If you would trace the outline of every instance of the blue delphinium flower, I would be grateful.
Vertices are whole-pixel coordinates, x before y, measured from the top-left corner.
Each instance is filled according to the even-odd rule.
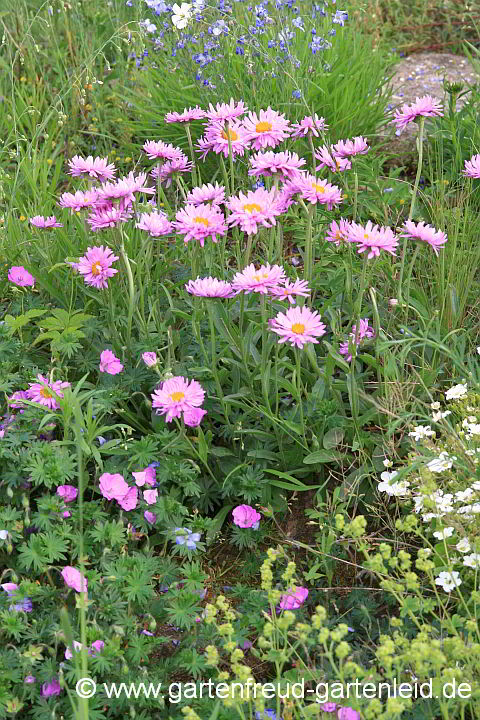
[[[181,533],[175,537],[175,541],[177,545],[186,545],[187,548],[194,550],[196,549],[196,543],[200,541],[201,533],[193,533],[191,529],[178,527],[173,531],[176,533]],[[209,82],[205,81],[207,83]]]
[[[332,23],[339,24],[343,27],[348,19],[348,12],[343,10],[337,10],[335,14],[332,19]]]
[[[293,91],[292,92],[292,97],[298,99],[300,99],[302,94],[300,90],[295,90]]]
[[[299,17],[293,19],[291,24],[303,31],[305,31],[304,24],[303,26],[303,21],[302,17],[299,16]]]

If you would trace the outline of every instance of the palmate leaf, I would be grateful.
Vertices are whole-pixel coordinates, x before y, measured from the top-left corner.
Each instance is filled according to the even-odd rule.
[[[32,535],[27,543],[23,543],[20,547],[18,557],[19,566],[29,571],[32,568],[39,573],[43,571],[48,563],[48,557],[46,554],[41,535]]]

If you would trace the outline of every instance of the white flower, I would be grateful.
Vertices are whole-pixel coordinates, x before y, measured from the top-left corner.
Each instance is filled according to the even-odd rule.
[[[463,491],[459,491],[455,493],[455,498],[457,502],[463,502],[467,500],[472,494],[473,496],[473,491],[471,488],[467,488],[467,489]]]
[[[182,3],[180,7],[176,2],[172,7],[173,14],[172,15],[172,22],[176,28],[180,29],[184,29],[187,25],[192,16],[192,5],[188,3]]]
[[[386,458],[385,458],[383,462],[383,464],[385,468],[389,468],[393,466],[393,462],[390,460]]]
[[[443,570],[435,580],[435,583],[440,586],[442,586],[445,592],[451,592],[454,588],[459,586],[462,582],[457,571],[448,572]]]
[[[468,393],[468,389],[466,384],[457,384],[445,392],[446,400],[457,399],[464,397]]]
[[[434,532],[433,535],[436,539],[443,540],[452,536],[454,531],[454,527],[448,527],[438,531]]]
[[[480,346],[478,347],[477,348],[477,353],[480,354]]]
[[[434,422],[438,422],[446,417],[451,414],[451,411],[437,411],[439,412],[434,412],[432,415],[432,419]]]
[[[480,491],[480,481],[474,481],[476,482],[472,483],[471,488],[474,490]]]
[[[468,552],[471,548],[470,542],[469,542],[468,538],[462,538],[456,545],[455,547],[459,552],[464,553]]]
[[[420,425],[415,427],[413,431],[409,433],[409,437],[414,437],[415,441],[418,441],[424,438],[428,437],[435,436],[435,432],[431,430],[431,426],[424,426]]]
[[[432,402],[430,406],[433,410],[439,410],[441,406],[439,401],[434,401],[436,402]]]
[[[431,472],[440,473],[451,468],[453,464],[452,460],[457,458],[455,457],[449,458],[448,453],[444,451],[445,452],[441,452],[439,457],[431,461],[427,464],[427,467]]]
[[[463,558],[463,565],[468,567],[475,568],[479,568],[480,566],[480,554],[476,553],[473,553]]]
[[[0,539],[3,540],[7,540],[9,535],[8,531],[6,530],[0,530]]]
[[[402,497],[409,495],[410,491],[409,490],[410,483],[404,480],[399,482],[391,483],[391,480],[395,478],[399,473],[395,471],[390,472],[384,471],[380,476],[383,482],[380,482],[377,487],[378,491],[387,493],[389,496]]]

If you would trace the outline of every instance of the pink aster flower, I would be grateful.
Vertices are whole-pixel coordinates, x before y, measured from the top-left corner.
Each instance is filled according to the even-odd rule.
[[[128,492],[129,487],[120,473],[113,474],[107,473],[103,473],[99,479],[99,489],[103,496],[109,501],[113,499],[118,500],[122,499]]]
[[[280,599],[279,606],[282,609],[289,610],[298,609],[305,601],[308,596],[308,589],[303,587],[297,587],[296,591],[290,590],[285,594],[282,595]]]
[[[477,155],[473,155],[471,159],[465,162],[465,167],[463,173],[465,176],[478,179],[480,178],[480,154],[475,154]]]
[[[208,412],[200,408],[192,408],[184,411],[183,418],[185,425],[192,427],[197,427],[201,422],[203,418]]]
[[[98,194],[96,190],[90,190],[85,192],[77,191],[74,194],[66,192],[61,195],[58,205],[61,207],[70,209],[72,214],[79,211],[84,208],[89,207],[94,207],[98,201]]]
[[[113,375],[119,374],[123,370],[124,366],[111,350],[107,349],[101,352],[100,359],[100,364],[99,366],[100,372],[104,372],[108,374]]]
[[[204,247],[204,242],[207,237],[211,236],[213,242],[217,242],[217,235],[224,236],[227,229],[224,216],[217,206],[211,206],[207,204],[202,204],[197,206],[189,204],[176,213],[176,219],[173,223],[175,230],[178,234],[184,235],[184,242],[187,243],[192,239],[199,240],[201,246]]]
[[[77,592],[87,592],[88,580],[83,576],[82,576],[81,572],[72,566],[68,566],[63,569],[62,573],[61,573],[65,583],[67,586],[73,589]]]
[[[209,106],[209,110],[205,112],[205,117],[213,122],[219,122],[223,124],[228,121],[229,122],[246,113],[248,109],[244,104],[242,100],[237,103],[237,105],[232,97],[229,103],[217,103],[215,107],[210,103]]]
[[[122,204],[111,208],[99,207],[87,217],[87,221],[93,231],[116,227],[121,222],[127,222],[132,216],[132,211],[124,206],[122,202]]]
[[[228,133],[226,128],[218,123],[214,123],[206,127],[204,139],[209,146],[208,150],[213,150],[216,154],[223,153],[226,158],[229,154],[229,138],[233,156],[238,155],[243,156],[245,150],[249,145],[249,137],[243,126],[240,122],[234,122],[229,124]]]
[[[195,280],[190,280],[185,286],[187,292],[198,297],[204,297],[215,298],[213,297],[229,298],[234,297],[236,293],[233,291],[230,283],[211,277],[201,278],[199,277]]]
[[[152,352],[145,352],[142,354],[142,358],[147,367],[153,367],[157,364],[158,360],[156,353]]]
[[[331,153],[326,146],[324,146],[315,152],[315,158],[321,161],[319,165],[314,168],[318,171],[324,167],[328,167],[332,172],[343,171],[351,169],[351,162],[346,158],[341,157]]]
[[[404,222],[405,232],[400,236],[423,241],[429,244],[432,248],[438,257],[438,248],[443,246],[447,241],[447,237],[445,233],[436,229],[429,225],[425,225],[423,221],[416,224],[410,220]]]
[[[292,138],[307,136],[310,131],[316,138],[328,128],[328,126],[325,122],[324,117],[319,118],[317,114],[313,116],[307,116],[299,123],[295,123],[292,127]]]
[[[182,113],[172,112],[166,114],[163,120],[167,123],[187,123],[196,120],[205,118],[205,111],[198,106],[194,108],[183,109],[185,110]]]
[[[354,222],[350,223],[348,230],[350,241],[358,243],[358,254],[368,250],[368,259],[379,256],[380,250],[384,250],[394,256],[396,255],[395,249],[398,245],[398,241],[390,227],[374,225],[369,220],[365,226],[360,225]]]
[[[333,150],[335,154],[341,158],[345,158],[359,154],[366,154],[369,149],[366,139],[361,136],[357,136],[350,140],[341,140],[337,143],[333,145]]]
[[[182,156],[176,157],[171,160],[166,161],[163,165],[157,165],[151,172],[151,176],[162,184],[165,183],[165,187],[169,188],[176,174],[181,173],[190,172],[193,168],[193,163],[188,160],[187,156],[183,154]]]
[[[124,511],[129,511],[136,508],[138,499],[138,491],[137,487],[129,487],[126,493],[121,497],[115,498]]]
[[[8,273],[8,280],[18,286],[22,287],[26,287],[28,286],[33,287],[35,283],[35,278],[22,266],[13,266]]]
[[[271,288],[270,293],[280,299],[288,299],[292,305],[296,302],[296,296],[308,297],[310,290],[308,287],[307,281],[297,279],[292,283],[289,279],[285,279],[284,286],[279,285]]]
[[[272,288],[277,286],[285,281],[285,272],[282,266],[276,265],[271,266],[268,262],[267,265],[262,265],[258,270],[252,263],[241,272],[237,272],[234,277],[232,283],[232,289],[239,292],[242,291],[246,294],[253,292],[258,292],[262,294],[267,294]]]
[[[187,379],[182,376],[178,376],[165,381],[160,387],[156,389],[152,395],[152,407],[157,409],[157,414],[166,414],[165,422],[171,422],[173,418],[180,417],[182,412],[201,406],[205,397],[205,392],[202,387],[197,381],[193,380],[189,383]]]
[[[186,203],[196,205],[210,202],[214,205],[220,205],[225,203],[225,187],[215,182],[215,186],[210,183],[192,189],[188,194],[186,198]]]
[[[275,188],[268,191],[262,187],[254,191],[248,191],[246,195],[241,191],[238,196],[230,198],[226,205],[231,212],[230,216],[226,219],[230,226],[239,225],[241,230],[249,235],[257,233],[259,225],[266,227],[271,227],[276,225],[275,217],[280,215],[283,210],[282,205],[277,198]]]
[[[56,494],[63,499],[66,504],[75,500],[78,494],[78,490],[74,486],[70,485],[62,485],[57,487]]]
[[[174,146],[171,143],[167,144],[161,141],[146,141],[143,146],[143,149],[151,160],[152,159],[162,158],[166,160],[171,160],[180,158],[185,156],[184,152],[178,147]]]
[[[326,240],[334,243],[337,247],[343,242],[350,242],[348,232],[350,223],[346,219],[341,218],[339,223],[332,221],[328,229],[326,236]]]
[[[307,343],[318,343],[317,337],[323,336],[326,331],[326,326],[320,320],[320,316],[317,312],[313,312],[305,306],[301,307],[296,306],[288,309],[285,313],[279,312],[275,318],[269,321],[270,330],[281,336],[279,342],[282,343],[288,341],[291,345],[301,348]]]
[[[118,256],[113,255],[112,251],[106,247],[101,246],[99,247],[89,247],[85,255],[79,259],[79,262],[75,264],[75,269],[84,276],[84,282],[89,285],[100,289],[108,287],[107,279],[116,274],[118,270],[111,268],[112,263],[119,259]]]
[[[151,524],[155,523],[157,518],[156,514],[148,510],[144,512],[144,517],[147,522]]]
[[[24,399],[28,399],[28,395],[27,391],[16,391],[9,397],[7,399],[9,406],[14,409],[20,409],[26,406],[20,402]]]
[[[247,117],[243,119],[243,125],[247,132],[247,136],[251,142],[254,149],[259,150],[268,146],[275,147],[286,139],[290,134],[290,123],[285,117],[285,115],[273,110],[269,107],[265,110],[260,110],[259,114],[250,112]]]
[[[272,151],[268,151],[264,153],[259,153],[250,158],[251,169],[249,169],[248,174],[254,176],[267,176],[276,175],[282,178],[291,180],[296,178],[300,171],[302,173],[301,167],[306,163],[305,159],[299,157],[296,153],[292,153],[288,151],[276,153]]]
[[[349,348],[353,345],[358,347],[364,339],[370,339],[375,337],[375,332],[374,328],[370,326],[368,318],[360,319],[358,334],[356,325],[353,325],[350,334],[349,333],[350,340],[340,344],[339,349],[340,354],[345,355],[346,362],[351,362],[352,356]]]
[[[156,481],[156,469],[149,466],[143,470],[136,472],[132,472],[133,477],[134,476],[137,487],[142,487],[146,484],[153,486]]]
[[[87,175],[98,180],[98,181],[103,182],[114,178],[116,171],[116,169],[113,163],[108,164],[108,158],[103,158],[97,157],[93,160],[93,156],[89,156],[85,159],[75,155],[68,163],[70,169],[69,172],[74,178],[82,175]]]
[[[136,178],[132,170],[128,176],[121,179],[114,183],[107,182],[101,185],[97,192],[99,201],[106,202],[122,199],[127,203],[135,201],[135,193],[140,191],[149,194],[155,194],[155,188],[151,187],[145,187],[145,183],[147,179],[147,173],[140,173]]]
[[[143,493],[143,497],[145,501],[148,505],[151,505],[156,503],[158,497],[158,493],[157,489],[151,489],[149,490],[144,490]]]
[[[295,180],[288,183],[288,187],[292,192],[299,193],[302,198],[314,204],[318,203],[327,205],[328,210],[332,209],[334,205],[339,205],[342,201],[342,195],[340,190],[336,185],[332,185],[324,180],[319,180],[314,175],[308,174],[300,176]]]
[[[38,383],[29,383],[29,389],[26,391],[28,399],[52,410],[55,410],[59,407],[53,393],[55,393],[58,397],[63,398],[64,395],[62,389],[70,387],[70,383],[61,381],[51,382],[40,374],[38,374],[37,377]]]
[[[44,216],[38,215],[30,218],[30,224],[38,228],[46,229],[51,228],[59,227],[63,227],[63,225],[57,221],[55,216],[50,216],[46,218]]]
[[[416,99],[412,105],[403,104],[401,109],[396,109],[394,119],[391,121],[397,126],[397,130],[401,131],[411,122],[415,120],[419,116],[430,117],[443,116],[443,112],[440,101],[429,95],[424,96]]]
[[[154,212],[150,213],[142,213],[138,223],[136,223],[135,227],[146,231],[153,237],[158,237],[171,234],[173,231],[173,227],[168,219],[166,214],[162,212]]]
[[[245,504],[234,508],[232,512],[233,520],[234,524],[241,528],[251,528],[258,525],[261,518],[261,514],[257,512],[254,508]]]
[[[205,160],[207,154],[211,151],[213,146],[212,142],[208,140],[204,137],[198,139],[196,146],[196,152],[198,152],[203,160]]]

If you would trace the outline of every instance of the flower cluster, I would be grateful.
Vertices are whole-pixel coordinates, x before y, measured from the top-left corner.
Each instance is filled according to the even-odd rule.
[[[184,423],[192,427],[198,426],[206,413],[200,406],[204,403],[205,392],[200,384],[195,380],[189,381],[182,376],[177,376],[169,379],[162,383],[160,387],[156,389],[152,395],[152,407],[157,410],[157,414],[165,415],[166,422],[170,422],[175,418],[179,418],[183,416]]]

